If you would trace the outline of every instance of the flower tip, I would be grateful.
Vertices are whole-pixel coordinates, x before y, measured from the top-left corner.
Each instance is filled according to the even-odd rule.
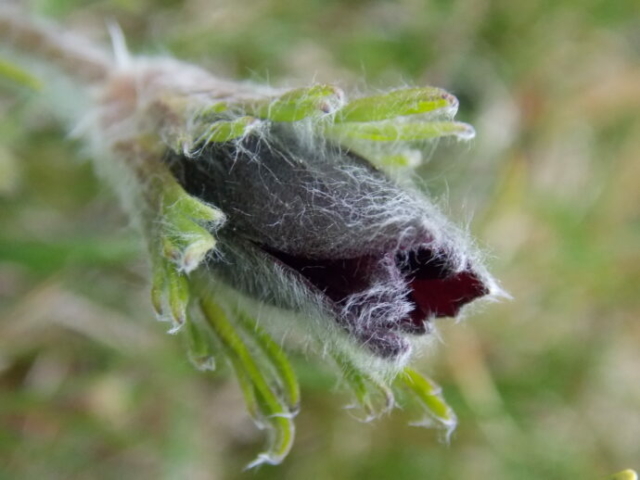
[[[492,277],[489,277],[484,279],[487,285],[488,294],[484,298],[491,302],[510,301],[515,298],[507,291]]]

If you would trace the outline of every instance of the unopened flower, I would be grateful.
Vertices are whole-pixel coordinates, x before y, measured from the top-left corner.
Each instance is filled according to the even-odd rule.
[[[299,409],[300,395],[294,371],[273,336],[291,332],[335,361],[368,419],[394,406],[393,389],[401,385],[410,392],[431,418],[451,432],[456,418],[433,383],[407,366],[413,345],[430,332],[435,318],[457,316],[463,307],[477,299],[495,297],[500,291],[465,234],[451,224],[411,182],[410,169],[421,161],[421,150],[431,139],[446,136],[468,139],[475,134],[469,125],[453,121],[458,101],[446,91],[432,87],[404,89],[348,101],[340,90],[327,84],[286,91],[222,80],[196,67],[168,59],[130,58],[119,41],[118,62],[61,37],[57,32],[11,15],[0,15],[0,24],[11,40],[29,51],[45,46],[45,58],[54,57],[67,72],[93,87],[95,104],[77,131],[87,140],[99,172],[115,187],[146,240],[152,264],[152,302],[159,319],[171,322],[170,332],[184,334],[191,360],[200,369],[213,369],[222,357],[233,367],[252,417],[269,432],[269,447],[252,465],[281,462],[290,449],[294,434],[293,418]]]
[[[169,154],[168,162],[185,191],[225,211],[227,222],[217,233],[219,254],[207,266],[217,277],[248,295],[278,307],[299,311],[321,323],[331,323],[348,334],[354,343],[376,356],[391,359],[403,358],[411,349],[411,337],[428,333],[433,318],[456,316],[462,306],[490,292],[493,284],[461,236],[423,195],[411,188],[401,187],[365,158],[331,140],[303,132],[296,125],[272,123],[234,141],[206,144],[192,157],[177,153]]]

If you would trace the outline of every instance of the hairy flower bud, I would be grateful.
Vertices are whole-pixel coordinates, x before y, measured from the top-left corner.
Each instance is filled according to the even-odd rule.
[[[90,84],[94,103],[75,132],[85,139],[100,175],[112,184],[146,242],[152,264],[151,301],[158,319],[170,322],[170,333],[182,333],[192,362],[201,370],[213,369],[222,358],[233,368],[252,419],[267,430],[268,446],[249,466],[280,463],[289,452],[296,432],[293,420],[300,406],[300,393],[295,373],[279,343],[272,336],[294,325],[303,339],[316,344],[337,365],[368,420],[393,407],[395,388],[404,388],[430,419],[450,433],[457,420],[435,384],[406,365],[414,340],[426,337],[436,318],[457,316],[463,307],[479,298],[494,298],[500,291],[465,234],[451,224],[403,172],[421,162],[421,151],[431,139],[447,136],[468,139],[475,135],[472,126],[452,120],[459,104],[454,96],[436,87],[407,88],[349,101],[341,90],[328,84],[286,90],[222,80],[197,67],[166,58],[131,58],[117,29],[113,29],[116,59],[68,34],[0,8],[0,36],[57,67],[82,85]],[[17,70],[0,65],[0,74],[33,86],[39,84]]]
[[[218,232],[218,258],[209,263],[210,270],[235,288],[274,306],[309,313],[335,323],[361,345],[377,356],[394,359],[405,355],[411,347],[407,336],[427,333],[433,318],[457,315],[462,306],[491,292],[492,281],[478,265],[457,232],[422,194],[399,185],[365,159],[347,149],[318,137],[307,138],[291,125],[276,123],[236,141],[206,144],[194,157],[171,153],[166,161],[187,192],[221,209],[228,217],[227,223]],[[258,271],[263,278],[255,279]]]

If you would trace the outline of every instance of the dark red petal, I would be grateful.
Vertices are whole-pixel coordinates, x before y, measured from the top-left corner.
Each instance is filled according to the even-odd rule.
[[[487,288],[474,272],[467,270],[452,275],[444,279],[422,278],[417,277],[410,282],[411,291],[411,299],[416,303],[416,309],[411,315],[414,321],[419,318],[426,319],[433,317],[453,317],[457,315],[461,307],[477,298],[485,295],[489,292]]]
[[[382,256],[364,255],[349,259],[334,259],[320,260],[291,255],[263,246],[262,249],[299,273],[337,304],[350,295],[370,288],[372,281],[371,277],[372,273],[380,263]]]

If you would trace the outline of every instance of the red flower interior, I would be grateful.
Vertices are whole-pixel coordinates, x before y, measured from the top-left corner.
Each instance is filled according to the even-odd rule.
[[[427,248],[419,248],[408,252],[398,252],[395,256],[395,267],[398,275],[406,283],[405,294],[414,307],[411,312],[389,329],[398,330],[406,333],[421,334],[428,332],[428,323],[432,318],[456,316],[464,305],[488,293],[487,288],[475,272],[469,269],[457,272],[451,269],[444,256],[435,253]],[[368,255],[347,259],[318,260],[295,256],[270,249],[265,249],[274,257],[297,272],[315,287],[321,291],[337,305],[343,304],[351,296],[359,293],[371,287],[375,272],[387,255]]]

